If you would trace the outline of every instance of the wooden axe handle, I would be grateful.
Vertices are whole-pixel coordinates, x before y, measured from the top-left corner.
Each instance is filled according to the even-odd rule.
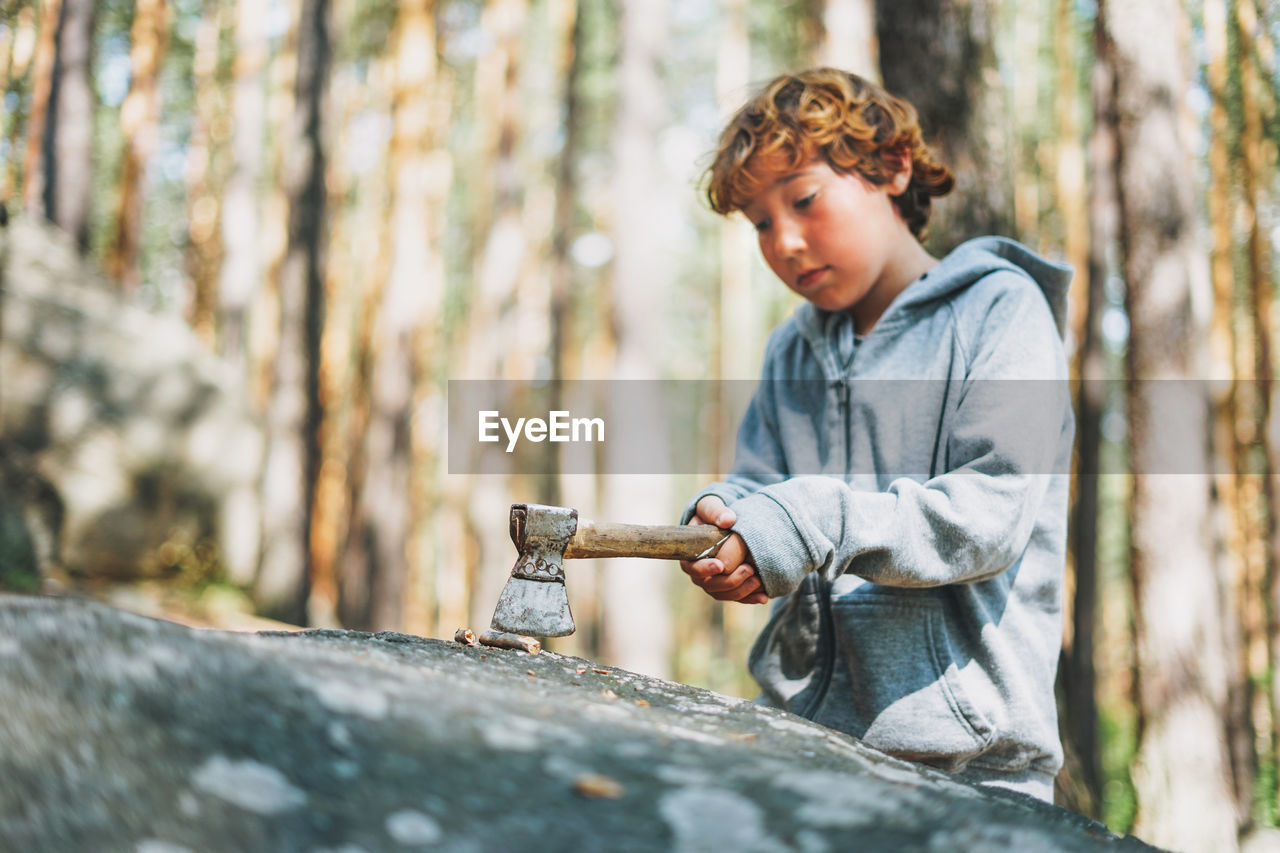
[[[730,532],[709,525],[691,526],[657,526],[611,523],[597,523],[580,519],[575,533],[566,547],[563,558],[632,557],[679,560],[689,560],[705,556],[713,556]]]

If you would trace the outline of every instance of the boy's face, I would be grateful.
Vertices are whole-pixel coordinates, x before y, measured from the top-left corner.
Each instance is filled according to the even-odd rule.
[[[792,169],[760,162],[752,171],[763,188],[742,210],[756,228],[760,250],[769,267],[789,288],[822,310],[851,312],[862,327],[871,325],[879,314],[864,319],[857,307],[875,304],[877,294],[888,294],[889,299],[910,281],[896,281],[898,268],[894,261],[908,244],[919,247],[890,197],[905,190],[910,178],[909,172],[901,173],[886,186],[874,186],[860,175],[836,172],[820,157]]]

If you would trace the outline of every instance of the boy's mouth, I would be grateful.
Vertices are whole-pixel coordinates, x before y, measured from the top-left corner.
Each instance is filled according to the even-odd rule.
[[[829,268],[825,266],[808,269],[802,272],[797,278],[797,287],[801,289],[806,289],[817,282]]]

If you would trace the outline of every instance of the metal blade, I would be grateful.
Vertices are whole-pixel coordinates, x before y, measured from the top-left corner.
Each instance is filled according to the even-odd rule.
[[[498,600],[490,625],[497,630],[538,637],[555,637],[571,635],[576,629],[570,610],[564,581],[537,581],[513,576],[509,579]]]

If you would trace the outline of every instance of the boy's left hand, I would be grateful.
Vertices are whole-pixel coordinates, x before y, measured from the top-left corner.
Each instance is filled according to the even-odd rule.
[[[696,585],[713,598],[722,601],[735,601],[751,604],[766,604],[768,599],[755,567],[749,563],[750,557],[744,541],[740,535],[733,532],[714,556],[693,562],[681,561],[681,567]],[[725,528],[737,521],[732,512],[717,497],[709,496],[699,502],[696,513],[689,523],[693,525],[712,524]]]

